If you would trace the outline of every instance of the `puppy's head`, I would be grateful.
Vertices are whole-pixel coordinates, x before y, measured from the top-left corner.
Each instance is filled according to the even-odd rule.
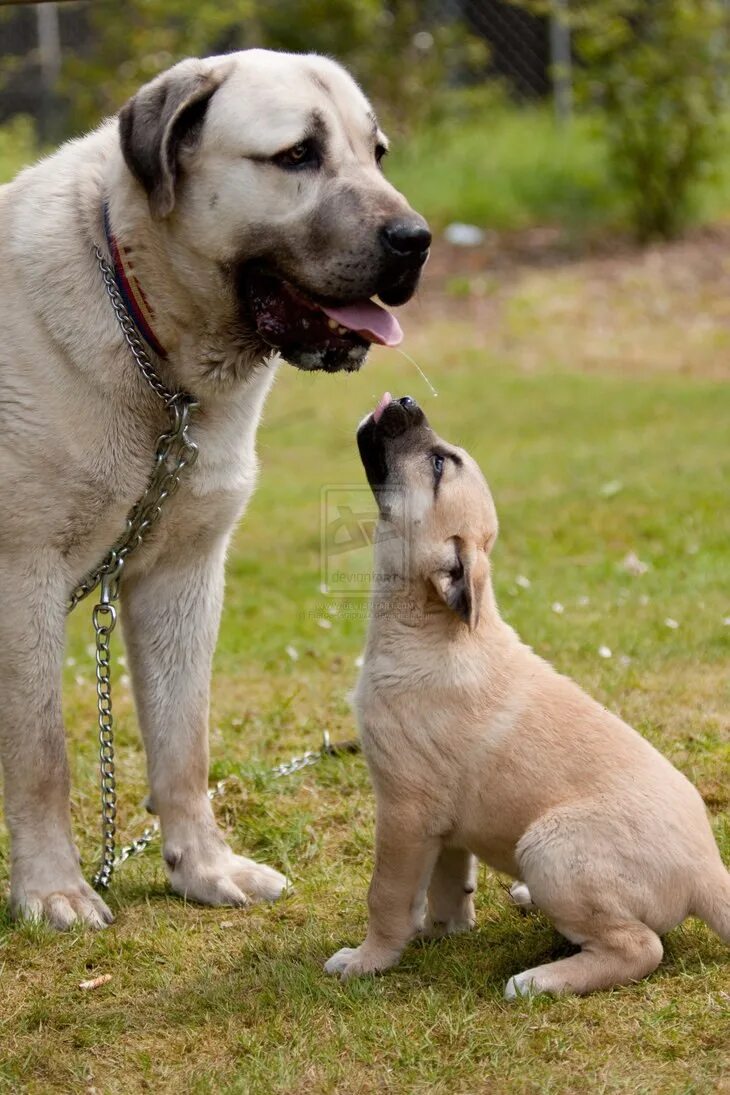
[[[361,421],[357,434],[358,448],[369,482],[378,503],[381,524],[387,531],[377,536],[378,573],[389,574],[395,570],[409,588],[443,604],[456,613],[472,630],[476,627],[489,575],[488,557],[497,536],[498,521],[490,490],[475,460],[464,450],[448,443],[434,433],[423,411],[410,396],[394,400],[386,393],[374,412]]]

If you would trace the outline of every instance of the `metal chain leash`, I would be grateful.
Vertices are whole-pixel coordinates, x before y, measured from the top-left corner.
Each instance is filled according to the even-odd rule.
[[[93,880],[95,886],[107,888],[111,878],[115,849],[116,819],[116,789],[114,765],[113,726],[111,697],[110,654],[109,640],[116,622],[116,611],[113,605],[100,603],[94,608],[92,617],[96,638],[96,670],[98,713],[102,818],[102,858],[100,868]]]
[[[292,775],[318,762],[326,757],[335,757],[345,754],[358,754],[361,748],[358,740],[352,740],[332,744],[328,731],[323,731],[323,744],[319,750],[310,750],[270,769],[269,774],[274,778]],[[142,855],[160,832],[160,822],[156,817],[142,832],[139,836],[128,844],[121,847],[112,864],[114,870],[129,859]],[[232,777],[227,777],[218,781],[208,791],[209,800],[214,800],[222,796],[231,782]]]
[[[116,624],[116,609],[123,566],[129,555],[140,545],[161,516],[164,504],[178,489],[182,474],[194,464],[198,454],[197,445],[189,437],[190,416],[198,404],[187,393],[170,391],[159,378],[122,299],[111,268],[97,246],[95,253],[108,295],[126,342],[145,381],[166,406],[170,419],[169,428],[157,439],[152,472],[145,491],[128,516],[122,534],[97,566],[87,574],[71,593],[67,606],[69,612],[94,589],[100,587],[99,600],[92,613],[96,647],[96,668],[102,823],[102,859],[92,883],[98,888],[108,888],[115,867],[116,817],[116,792],[110,666],[110,638]]]

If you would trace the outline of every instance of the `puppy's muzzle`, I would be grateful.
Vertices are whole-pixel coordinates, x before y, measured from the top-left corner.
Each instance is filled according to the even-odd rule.
[[[392,400],[384,410],[376,428],[384,438],[396,438],[410,429],[427,425],[426,416],[416,401],[408,395],[396,400]]]

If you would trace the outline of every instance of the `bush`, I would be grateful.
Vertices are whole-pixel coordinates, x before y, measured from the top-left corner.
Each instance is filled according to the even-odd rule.
[[[730,8],[724,0],[587,0],[575,22],[575,48],[584,68],[578,83],[584,95],[604,109],[610,161],[630,212],[635,232],[641,241],[676,236],[688,220],[699,183],[714,169],[726,138],[723,109],[727,101],[725,67],[730,29]]]
[[[11,180],[20,169],[37,156],[38,152],[35,136],[35,132],[32,120],[24,116],[17,116],[0,127],[0,184]]]

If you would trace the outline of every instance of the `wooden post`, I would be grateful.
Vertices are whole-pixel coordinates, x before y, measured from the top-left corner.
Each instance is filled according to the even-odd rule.
[[[558,123],[565,124],[571,120],[573,107],[572,66],[570,28],[568,18],[568,0],[551,0],[551,8],[549,22],[549,32],[551,75],[553,90],[554,109]]]
[[[36,10],[39,61],[41,76],[41,89],[38,128],[41,142],[53,142],[58,136],[56,109],[55,90],[61,67],[61,47],[58,11],[54,2],[38,3]]]

